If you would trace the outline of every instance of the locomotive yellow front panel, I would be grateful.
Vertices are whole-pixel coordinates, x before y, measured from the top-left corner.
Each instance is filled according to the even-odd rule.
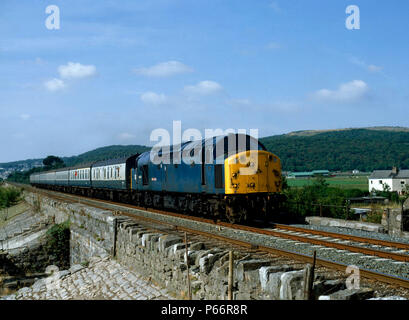
[[[260,151],[252,150],[236,154],[230,157],[225,160],[225,194],[240,194],[263,193],[273,193],[281,191],[281,163],[279,158],[273,154],[266,151]]]

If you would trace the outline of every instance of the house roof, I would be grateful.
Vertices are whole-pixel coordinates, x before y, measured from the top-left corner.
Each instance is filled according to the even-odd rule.
[[[391,171],[393,170],[374,170],[369,178],[370,179],[409,179],[409,170],[399,170],[397,174],[395,174]]]

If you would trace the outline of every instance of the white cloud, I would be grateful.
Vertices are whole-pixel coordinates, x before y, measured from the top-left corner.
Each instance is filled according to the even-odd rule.
[[[226,102],[232,105],[244,106],[248,106],[252,104],[251,100],[247,99],[231,99]]]
[[[268,49],[275,50],[283,48],[281,47],[283,46],[279,43],[275,42],[270,42],[267,46]]]
[[[374,72],[379,72],[383,70],[383,67],[378,66],[374,65],[369,65],[368,68],[369,71]]]
[[[271,8],[277,13],[281,13],[282,12],[281,8],[278,3],[277,1],[272,1],[269,6]]]
[[[341,84],[337,90],[322,89],[314,93],[313,96],[316,100],[331,102],[349,102],[358,100],[365,96],[369,90],[368,85],[364,81],[360,80],[355,80],[344,84]]]
[[[128,140],[136,138],[136,136],[132,134],[125,132],[120,134],[119,133],[118,138],[121,140]]]
[[[47,90],[52,91],[57,91],[62,89],[65,88],[65,84],[63,80],[55,78],[54,79],[47,81],[44,84]]]
[[[371,72],[378,73],[376,72],[381,72],[383,69],[383,67],[374,65],[373,64],[369,65],[366,64],[368,63],[364,63],[366,62],[355,57],[351,57],[350,60],[350,62],[363,68]]]
[[[27,120],[31,118],[31,115],[27,114],[21,114],[20,117],[22,120]]]
[[[189,93],[197,94],[202,95],[211,95],[220,92],[223,88],[219,83],[212,81],[205,80],[207,81],[202,81],[195,85],[187,86],[185,86],[184,90]]]
[[[157,105],[165,103],[167,101],[167,97],[163,94],[158,94],[154,92],[146,92],[142,94],[141,94],[140,98],[144,103],[149,104]]]
[[[138,74],[150,77],[165,77],[172,76],[178,74],[193,72],[193,69],[186,65],[180,62],[176,61],[166,61],[168,62],[163,62],[150,67],[144,68],[134,69],[134,72]]]
[[[42,59],[38,57],[35,59],[35,64],[39,65],[43,65],[47,63]]]
[[[90,77],[96,75],[96,67],[93,65],[83,65],[79,63],[68,62],[68,64],[66,65],[62,65],[58,67],[58,71],[62,79],[70,79],[83,78]]]

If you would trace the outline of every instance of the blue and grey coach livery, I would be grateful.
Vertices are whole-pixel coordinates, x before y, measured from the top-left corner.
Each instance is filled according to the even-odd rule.
[[[186,214],[225,219],[234,222],[245,220],[247,216],[260,213],[267,216],[281,197],[281,166],[279,158],[266,150],[262,144],[252,137],[244,134],[233,134],[204,139],[161,148],[158,152],[151,151],[124,158],[101,161],[79,166],[31,174],[30,183],[35,186],[92,197],[135,204],[139,206],[178,211]]]

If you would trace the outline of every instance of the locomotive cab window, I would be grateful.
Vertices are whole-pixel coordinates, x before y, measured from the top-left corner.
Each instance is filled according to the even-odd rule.
[[[142,177],[143,185],[148,185],[149,183],[148,169],[148,165],[143,165],[142,168]]]

